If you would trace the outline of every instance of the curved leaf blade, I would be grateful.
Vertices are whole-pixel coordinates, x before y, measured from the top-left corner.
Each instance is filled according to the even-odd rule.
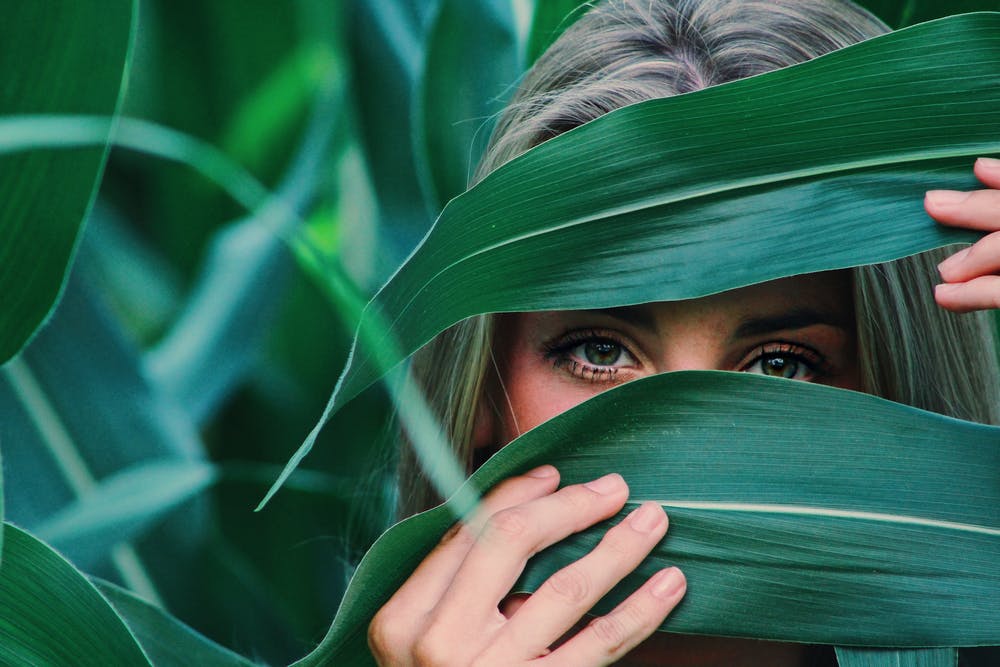
[[[215,643],[196,632],[160,608],[109,582],[97,580],[93,583],[120,615],[139,641],[152,662],[158,667],[197,665],[204,667],[250,667],[257,664]]]
[[[40,150],[27,154],[0,157],[0,290],[4,295],[4,308],[0,310],[0,364],[15,355],[46,317],[61,291],[80,228],[92,204],[108,152],[109,126],[100,145],[86,150],[63,151]],[[4,71],[4,84],[0,98],[0,117],[30,114],[76,114],[113,115],[119,107],[125,70],[134,29],[134,3],[130,0],[97,3],[62,0],[44,3],[8,3],[0,29],[0,43],[5,44],[0,59],[0,71]]]
[[[672,98],[655,100],[621,109],[548,141],[502,167],[447,206],[427,238],[365,309],[353,352],[319,423],[290,461],[271,494],[311,448],[319,429],[333,411],[448,326],[477,313],[607,307],[695,297],[785,276],[892,260],[936,247],[976,239],[973,233],[939,226],[927,217],[920,203],[927,188],[972,188],[971,157],[1000,152],[1000,14],[983,13],[951,17],[892,33],[787,69]]]
[[[493,119],[512,90],[512,85],[521,71],[513,9],[509,0],[443,0],[429,32],[421,82],[414,111],[415,147],[418,174],[430,209],[436,213],[451,199],[465,190],[491,132]]]
[[[1000,4],[995,0],[951,0],[944,2],[937,0],[858,0],[857,4],[866,8],[893,28],[899,28],[931,20],[950,15],[980,11],[995,11],[1000,10]]]
[[[549,461],[560,469],[563,485],[586,481],[607,472],[609,459],[629,483],[632,496],[620,516],[555,545],[532,560],[518,588],[531,591],[552,572],[591,549],[606,529],[639,501],[661,500],[672,520],[669,535],[640,567],[594,609],[607,609],[663,565],[678,564],[688,577],[689,594],[663,626],[668,631],[868,646],[952,646],[996,643],[1000,619],[1000,479],[1000,429],[956,420],[855,392],[730,372],[676,372],[639,380],[601,394],[518,438],[481,467],[468,482],[471,489],[486,489],[506,477]],[[371,664],[364,636],[370,618],[440,538],[461,510],[452,503],[407,519],[383,535],[361,563],[326,639],[304,664]]]
[[[85,576],[49,547],[27,533],[9,524],[4,524],[4,550],[0,576],[0,663],[16,665],[35,664],[69,665],[150,665],[149,661],[120,617]]]
[[[542,53],[581,15],[587,11],[591,6],[588,0],[546,0],[536,3],[533,14],[531,28],[527,43],[527,61],[529,65],[535,62]]]

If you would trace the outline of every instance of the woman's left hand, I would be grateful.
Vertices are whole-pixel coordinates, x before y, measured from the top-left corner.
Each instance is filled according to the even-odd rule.
[[[991,232],[971,246],[961,250],[949,257],[937,267],[944,282],[935,287],[935,299],[941,307],[957,312],[1000,308],[1000,219],[1000,160],[980,157],[975,164],[974,171],[977,177],[988,188],[969,192],[938,190],[926,192],[924,206],[929,215],[939,222],[947,225]]]

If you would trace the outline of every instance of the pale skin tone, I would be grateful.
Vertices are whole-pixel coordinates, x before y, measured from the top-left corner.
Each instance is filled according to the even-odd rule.
[[[643,504],[609,532],[593,552],[556,574],[531,596],[507,595],[528,559],[543,548],[617,513],[629,498],[626,482],[614,472],[590,483],[559,488],[559,472],[549,465],[506,480],[485,496],[479,516],[468,524],[454,527],[380,611],[369,628],[369,642],[380,665],[563,665],[575,667],[616,663],[650,665],[798,665],[805,649],[792,645],[653,633],[685,594],[686,580],[676,568],[662,569],[607,616],[581,621],[587,611],[664,537],[669,521],[659,504]],[[840,271],[787,278],[698,299],[595,311],[555,311],[504,316],[501,321],[496,350],[503,389],[501,414],[480,417],[476,446],[496,446],[612,386],[649,374],[686,369],[718,369],[775,375],[851,389],[859,388],[850,275]],[[935,297],[940,306],[958,312],[1000,307],[1000,160],[979,159],[974,172],[985,188],[972,192],[930,191],[924,200],[927,213],[939,223],[988,232],[979,242],[942,262]]]

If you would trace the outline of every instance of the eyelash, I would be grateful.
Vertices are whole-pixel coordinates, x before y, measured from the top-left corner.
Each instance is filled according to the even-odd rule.
[[[575,377],[595,383],[611,383],[623,367],[606,367],[591,365],[576,358],[571,354],[574,349],[585,343],[609,343],[620,348],[621,352],[634,360],[635,356],[619,335],[613,331],[593,329],[581,329],[569,331],[544,344],[544,357],[551,362],[554,368],[563,369]],[[824,355],[814,348],[789,341],[772,341],[757,346],[746,355],[736,370],[746,372],[757,363],[774,358],[787,358],[804,366],[810,374],[804,381],[819,382],[833,371],[831,365]]]
[[[773,341],[758,346],[751,352],[739,366],[738,370],[743,373],[758,362],[762,362],[766,359],[781,358],[788,358],[805,366],[812,374],[805,381],[816,382],[829,375],[832,371],[831,364],[823,354],[811,347],[787,341]]]
[[[608,343],[618,346],[624,354],[634,359],[634,355],[618,334],[612,331],[608,331],[592,329],[581,329],[567,332],[544,344],[544,358],[552,362],[553,368],[560,368],[565,370],[576,377],[596,383],[608,383],[614,380],[621,367],[604,367],[591,365],[573,358],[570,353],[576,348],[585,343]]]

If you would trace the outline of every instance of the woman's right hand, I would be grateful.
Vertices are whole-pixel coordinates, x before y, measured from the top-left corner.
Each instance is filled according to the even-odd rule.
[[[596,618],[557,646],[552,648],[604,594],[635,568],[665,534],[668,521],[660,505],[646,502],[606,534],[594,551],[552,575],[533,595],[515,600],[507,597],[529,558],[546,547],[615,514],[624,506],[629,490],[620,475],[611,474],[588,483],[558,489],[559,475],[553,466],[543,466],[520,476],[509,478],[484,497],[480,514],[469,524],[460,524],[451,530],[376,615],[369,628],[369,644],[379,664],[396,666],[493,665],[507,667],[527,664],[579,666],[612,664],[653,632],[684,595],[687,582],[676,567],[660,571],[607,615]]]

